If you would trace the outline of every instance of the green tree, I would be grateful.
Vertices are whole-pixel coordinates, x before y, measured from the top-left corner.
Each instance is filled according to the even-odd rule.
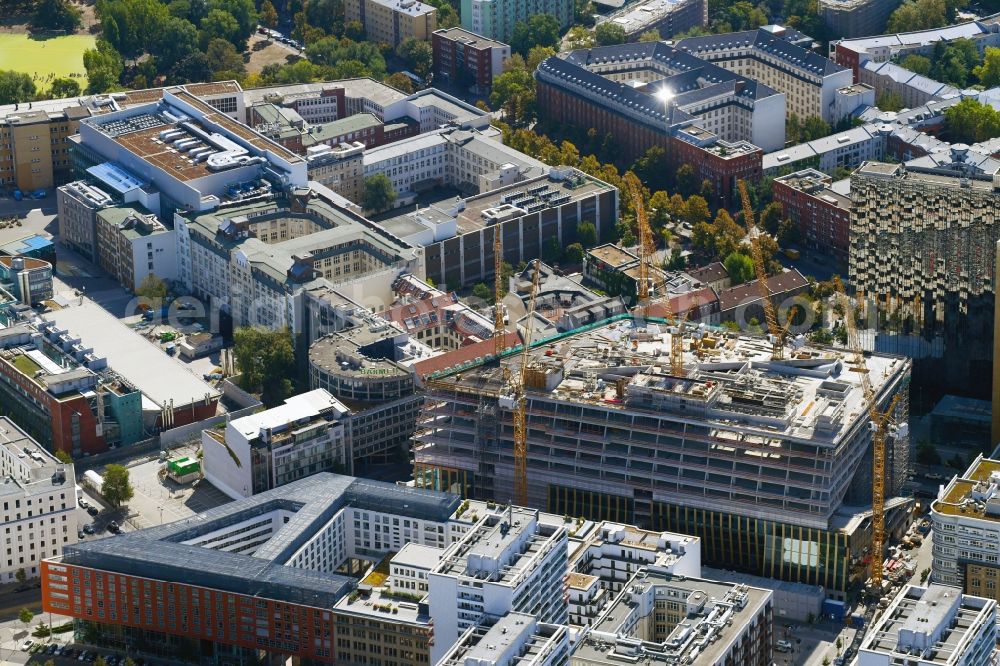
[[[36,10],[32,23],[35,27],[54,30],[63,30],[69,32],[75,31],[81,25],[81,11],[66,0],[40,0],[36,6]]]
[[[578,241],[586,249],[590,249],[594,247],[598,244],[598,236],[596,227],[594,223],[589,221],[582,221],[577,224],[576,232]]]
[[[366,178],[364,184],[363,205],[366,210],[375,211],[382,211],[392,206],[396,200],[398,195],[392,184],[391,180],[383,173],[376,173]]]
[[[481,282],[473,286],[472,295],[482,301],[487,302],[492,302],[494,295],[489,287],[485,283]]]
[[[560,37],[560,25],[558,19],[551,14],[533,14],[527,21],[520,21],[516,23],[512,34],[511,45],[512,51],[526,56],[530,49],[535,46],[543,46],[557,48]]]
[[[651,195],[649,202],[648,208],[651,215],[651,223],[656,227],[663,227],[669,219],[670,215],[671,202],[668,194],[662,190],[658,190]]]
[[[928,567],[923,569],[920,573],[920,579],[921,585],[925,583],[929,577],[932,569]]]
[[[558,261],[562,254],[563,250],[562,246],[559,240],[556,236],[551,236],[543,243],[542,252],[542,260],[546,263],[550,265]]]
[[[238,29],[233,44],[240,50],[244,49],[247,40],[254,32],[258,23],[258,17],[253,0],[208,0],[207,6],[209,15],[214,11],[218,10],[227,13],[237,21]]]
[[[15,572],[15,578],[20,587],[26,584],[27,578],[26,570],[22,567]]]
[[[72,464],[73,460],[70,454],[62,449],[56,449],[55,456],[61,463],[66,464]]]
[[[304,16],[309,26],[321,28],[328,34],[339,35],[343,33],[344,9],[344,0],[310,0],[304,3]]]
[[[668,156],[665,150],[659,146],[654,145],[647,149],[643,156],[637,159],[631,167],[643,184],[651,190],[662,190],[667,188],[670,169],[670,164]]]
[[[26,628],[30,625],[34,617],[34,613],[30,610],[26,608],[22,608],[19,612],[18,619],[24,624]]]
[[[1000,48],[987,46],[982,63],[973,69],[973,74],[978,80],[980,84],[986,88],[991,88],[1000,85]]]
[[[114,507],[119,507],[128,502],[134,496],[134,490],[130,481],[128,469],[121,465],[115,464],[108,464],[105,469],[102,486],[100,491],[102,496]]]
[[[356,20],[345,23],[345,37],[354,41],[365,41],[367,38],[364,26],[359,20]]]
[[[906,69],[915,73],[925,76],[929,74],[932,66],[931,62],[927,57],[917,54],[910,54],[901,59],[899,64]]]
[[[940,41],[935,44],[932,59],[932,64],[929,75],[933,79],[961,88],[967,87],[972,81],[972,73],[982,61],[976,44],[968,39],[957,39],[952,41]]]
[[[225,11],[217,8],[209,11],[207,15],[202,20],[200,26],[200,38],[205,47],[214,39],[222,39],[234,44],[239,43],[240,39],[240,27],[237,19]]]
[[[738,285],[753,279],[754,275],[754,269],[752,259],[746,255],[740,252],[733,252],[726,257],[723,263],[731,279],[734,286]]]
[[[383,80],[384,83],[406,94],[412,94],[414,91],[412,82],[410,78],[400,72],[396,72],[386,76]]]
[[[103,38],[108,41],[122,57],[132,60],[137,58],[158,42],[163,27],[170,15],[165,5],[156,0],[98,0],[96,10],[103,27]]]
[[[698,192],[699,185],[700,185],[693,167],[689,164],[685,163],[678,168],[675,174],[675,180],[677,191],[686,198],[691,196]]]
[[[414,38],[408,38],[401,43],[397,49],[397,53],[407,64],[412,71],[419,76],[424,77],[430,72],[433,66],[433,49],[429,41],[418,40]]]
[[[271,29],[277,28],[279,18],[278,14],[274,6],[270,0],[262,0],[260,12],[260,19],[263,25]]]
[[[165,281],[152,273],[149,273],[143,280],[135,291],[136,296],[143,297],[155,302],[157,305],[165,299],[168,293],[168,288]]]
[[[896,91],[885,91],[876,98],[876,106],[883,111],[890,111],[894,112],[902,110],[903,106],[903,99],[900,93]]]
[[[776,233],[777,241],[782,247],[789,247],[795,245],[800,239],[800,231],[798,225],[790,219],[785,219],[780,224]]]
[[[198,38],[198,30],[192,22],[186,19],[172,16],[164,21],[162,29],[151,51],[157,58],[157,64],[166,69],[170,69],[193,53],[197,52],[199,47]]]
[[[953,142],[976,143],[1000,136],[1000,112],[994,110],[991,106],[982,104],[973,98],[967,98],[945,110],[945,126],[949,136]]]
[[[582,263],[584,255],[584,249],[581,243],[572,243],[566,247],[564,258],[567,264],[575,265]]]
[[[895,33],[922,30],[948,25],[947,8],[944,0],[907,0],[890,15],[886,29],[886,33]]]
[[[292,391],[292,381],[295,371],[295,360],[291,334],[288,329],[273,331],[258,327],[239,327],[234,334],[234,347],[235,365],[241,376],[240,383],[244,389],[253,392],[260,392],[262,402],[268,406],[279,405]]]
[[[95,660],[94,665],[95,666],[107,666],[107,663],[104,657],[100,655],[98,655]]]
[[[686,221],[693,226],[701,222],[704,222],[710,219],[710,211],[706,200],[702,197],[698,195],[693,195],[686,200],[684,216]]]
[[[21,72],[17,72],[5,70],[0,70],[0,104],[11,104],[30,101],[34,99],[36,91],[34,82],[28,74]]]
[[[57,78],[52,81],[49,88],[49,95],[54,99],[61,99],[79,96],[81,92],[81,88],[79,84],[76,80],[69,78]]]
[[[619,24],[612,21],[606,21],[597,25],[595,32],[595,37],[597,45],[602,46],[621,44],[625,43],[627,38],[624,27]]]
[[[759,226],[769,234],[777,234],[781,221],[784,215],[783,206],[777,202],[772,202],[764,208],[760,215]]]
[[[120,83],[120,79],[124,69],[122,58],[110,43],[102,39],[97,41],[95,49],[86,50],[83,55],[84,66],[86,70],[88,81],[88,93],[99,93],[117,89]]]
[[[535,46],[530,49],[526,58],[526,69],[531,72],[535,71],[540,63],[550,57],[556,55],[556,49],[551,47],[539,46]]]
[[[536,96],[535,83],[531,73],[524,69],[510,69],[494,79],[490,102],[493,109],[503,109],[504,120],[512,126],[517,127],[525,126],[533,122],[536,112]]]
[[[232,43],[226,40],[215,38],[207,46],[206,55],[213,77],[217,80],[240,78],[245,74],[245,68],[242,56],[236,50]]]
[[[579,25],[571,28],[567,34],[566,41],[569,48],[573,50],[588,48],[592,47],[595,42],[594,33]]]
[[[640,34],[638,41],[641,43],[646,42],[657,42],[662,40],[662,37],[658,30],[648,30]]]
[[[818,116],[811,116],[802,121],[801,140],[804,142],[812,141],[829,135],[832,131],[832,127]]]

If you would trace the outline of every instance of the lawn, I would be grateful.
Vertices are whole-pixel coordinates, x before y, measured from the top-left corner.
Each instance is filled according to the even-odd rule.
[[[83,51],[94,47],[96,40],[92,35],[72,35],[53,37],[46,39],[31,39],[27,34],[0,34],[0,70],[11,70],[23,72],[35,76],[35,84],[38,92],[46,91],[51,81],[50,74],[55,78],[66,77],[74,73],[78,75],[74,77],[84,90],[87,84],[86,74],[83,64]]]

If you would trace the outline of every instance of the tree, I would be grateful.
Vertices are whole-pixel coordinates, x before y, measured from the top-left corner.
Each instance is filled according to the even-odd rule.
[[[136,296],[147,298],[157,303],[166,298],[168,291],[165,281],[152,273],[149,273],[143,280],[135,292]]]
[[[236,50],[232,43],[223,39],[215,38],[207,45],[206,56],[214,78],[218,80],[224,79],[241,78],[245,73],[245,68],[242,56]]]
[[[246,391],[260,392],[262,401],[265,405],[272,406],[279,404],[292,392],[292,380],[295,370],[295,360],[291,334],[287,329],[273,331],[253,326],[245,326],[237,329],[234,334],[234,351],[236,367],[240,374],[240,384]]]
[[[101,488],[101,494],[112,506],[117,508],[128,502],[134,496],[134,490],[130,482],[129,473],[128,469],[121,465],[115,464],[110,464],[105,467],[103,482]]]
[[[103,29],[103,37],[125,58],[136,59],[158,41],[164,25],[170,16],[166,6],[157,0],[99,0],[96,5],[96,12],[101,21]]]
[[[34,617],[34,613],[30,610],[26,608],[22,608],[19,612],[18,619],[24,624],[26,629],[32,621]]]
[[[485,283],[481,282],[473,286],[472,295],[482,301],[487,302],[491,302],[494,295],[489,287]]]
[[[901,95],[898,91],[885,91],[878,96],[876,100],[876,106],[883,111],[890,111],[894,112],[902,110],[903,106],[903,99]]]
[[[581,243],[573,243],[566,247],[564,258],[567,264],[573,265],[582,263],[584,255],[584,249]]]
[[[579,243],[586,249],[590,249],[594,247],[598,244],[598,236],[596,228],[593,222],[587,221],[582,221],[577,224],[576,232]]]
[[[781,246],[786,247],[795,245],[800,239],[800,231],[798,225],[790,219],[785,219],[780,224],[776,233],[777,241]]]
[[[55,456],[61,463],[66,464],[72,464],[73,462],[71,455],[63,449],[56,449]]]
[[[388,208],[393,205],[396,200],[398,195],[392,184],[391,180],[383,173],[376,173],[366,178],[364,182],[363,205],[366,210],[377,211],[381,211]]]
[[[646,42],[657,42],[662,40],[662,37],[658,30],[648,30],[640,34],[638,41],[641,43]]]
[[[972,98],[967,98],[945,110],[945,126],[952,142],[976,143],[1000,136],[1000,112],[995,110],[989,105],[985,105]]]
[[[526,69],[531,72],[535,71],[540,63],[550,57],[556,55],[556,49],[544,46],[535,46],[530,49],[526,58]]]
[[[920,581],[923,585],[929,577],[932,569],[928,567],[923,569],[920,573]]]
[[[1000,48],[987,46],[985,49],[984,57],[982,63],[973,69],[974,76],[978,79],[980,84],[986,88],[992,88],[1000,85]]]
[[[95,658],[94,666],[107,666],[107,663],[103,656],[99,655]]]
[[[198,30],[192,22],[186,19],[171,16],[164,23],[155,45],[151,50],[156,55],[158,64],[166,69],[170,69],[193,53],[198,51],[199,37]]]
[[[726,257],[723,263],[731,279],[734,286],[741,284],[750,280],[754,277],[754,266],[751,258],[740,252],[733,252]]]
[[[61,99],[79,96],[81,92],[80,84],[74,79],[68,78],[57,78],[52,81],[49,88],[49,93],[53,99]]]
[[[621,44],[625,43],[627,38],[626,33],[623,26],[612,21],[606,21],[597,25],[595,32],[595,37],[597,45],[602,46]]]
[[[781,221],[784,215],[783,206],[777,202],[772,202],[764,208],[760,215],[759,226],[769,234],[777,234]]]
[[[550,236],[544,243],[542,249],[542,260],[546,263],[550,265],[558,261],[562,254],[563,250],[562,246],[557,236]]]
[[[433,49],[429,41],[418,40],[414,38],[408,38],[401,43],[397,50],[397,55],[404,60],[412,71],[419,76],[424,77],[430,72],[433,66]]]
[[[15,572],[15,578],[18,584],[22,586],[26,583],[27,579],[27,575],[25,569],[22,567]]]
[[[524,69],[512,69],[503,73],[494,80],[490,103],[493,108],[503,110],[505,120],[512,126],[526,126],[534,119],[536,111],[536,96],[535,83],[531,73]]]
[[[843,643],[842,638],[838,636],[835,643],[837,651],[837,655],[839,656],[841,652],[843,647]]]
[[[801,131],[801,140],[804,142],[812,141],[829,135],[832,131],[832,126],[817,116],[810,116],[803,121]]]
[[[412,82],[410,78],[400,72],[396,72],[386,76],[383,80],[384,83],[406,94],[413,94],[414,91]]]
[[[274,6],[270,0],[262,0],[260,12],[260,19],[263,25],[271,29],[277,28],[279,18],[278,14]]]
[[[689,197],[698,192],[699,183],[693,167],[689,164],[685,163],[678,168],[675,174],[675,181],[677,190],[683,197]]]
[[[972,83],[971,75],[981,62],[981,58],[975,43],[968,39],[957,39],[952,41],[940,41],[935,44],[932,59],[932,64],[929,74],[931,78],[963,89]]]
[[[649,200],[649,213],[652,215],[651,222],[655,227],[663,227],[669,219],[671,203],[669,196],[664,190],[658,190],[652,194]]]
[[[684,217],[686,221],[693,226],[701,222],[704,222],[710,219],[710,211],[706,200],[702,197],[698,195],[693,195],[686,200]]]
[[[345,23],[345,37],[354,41],[366,41],[366,33],[363,24],[357,20],[356,20]]]
[[[212,9],[202,20],[200,26],[200,35],[201,41],[206,47],[214,39],[222,39],[235,44],[240,41],[240,26],[235,17],[220,9]]]
[[[527,21],[520,21],[515,24],[511,40],[511,51],[526,55],[533,46],[544,46],[556,48],[559,44],[560,32],[560,25],[558,19],[552,14],[533,14]]]
[[[0,104],[13,104],[33,100],[36,92],[35,85],[31,77],[27,73],[2,70],[0,70]]]
[[[886,33],[894,33],[923,30],[948,25],[947,10],[944,0],[907,0],[890,15],[886,29]]]
[[[899,64],[906,69],[920,75],[928,75],[931,69],[931,62],[927,57],[917,54],[910,54],[900,60]]]
[[[208,15],[215,11],[222,11],[233,17],[237,22],[238,26],[233,43],[241,52],[245,47],[247,39],[252,35],[258,22],[258,18],[253,0],[207,0]]]
[[[81,24],[81,11],[66,0],[41,0],[36,6],[35,14],[32,23],[36,27],[54,30],[62,30],[68,32],[74,32]]]
[[[570,29],[566,36],[567,46],[572,50],[588,48],[593,46],[595,42],[594,33],[581,26],[577,25]]]
[[[304,3],[304,12],[303,16],[309,26],[321,28],[327,34],[339,35],[343,32],[344,9],[344,0],[310,0]]]

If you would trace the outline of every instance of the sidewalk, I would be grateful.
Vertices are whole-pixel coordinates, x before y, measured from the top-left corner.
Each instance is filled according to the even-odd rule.
[[[36,643],[56,642],[65,644],[73,641],[73,631],[57,634],[53,634],[46,638],[36,638],[30,634],[40,625],[49,623],[49,614],[43,613],[35,616],[28,626],[18,620],[12,620],[0,623],[0,664],[22,664],[27,662],[29,655],[20,649],[24,642],[29,639]],[[55,627],[71,620],[70,617],[52,614],[51,621]]]

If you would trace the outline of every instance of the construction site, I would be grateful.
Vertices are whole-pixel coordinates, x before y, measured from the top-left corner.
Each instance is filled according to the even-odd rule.
[[[907,476],[909,443],[907,421],[910,362],[906,357],[861,352],[856,327],[849,325],[849,349],[810,345],[803,336],[788,336],[763,285],[768,335],[750,334],[691,324],[667,311],[667,319],[648,316],[658,288],[649,266],[651,241],[638,183],[626,181],[635,201],[640,235],[639,306],[634,312],[534,340],[533,326],[539,271],[536,267],[521,344],[510,350],[498,335],[493,354],[439,370],[425,379],[426,399],[413,443],[414,477],[418,486],[456,492],[468,497],[514,503],[565,515],[635,524],[648,529],[694,535],[703,541],[703,560],[711,566],[825,587],[835,599],[869,578],[880,585],[887,536],[905,527],[910,501],[899,496]],[[750,202],[741,183],[755,267],[764,276]],[[849,324],[854,313],[838,281]]]

